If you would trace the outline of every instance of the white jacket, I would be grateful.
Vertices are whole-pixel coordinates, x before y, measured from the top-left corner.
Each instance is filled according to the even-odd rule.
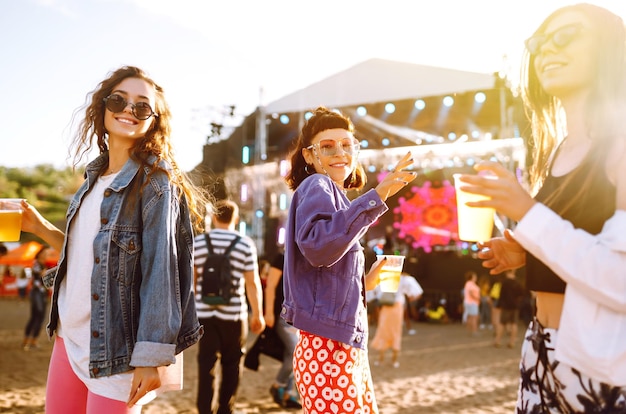
[[[590,377],[614,386],[626,386],[626,211],[619,210],[606,222],[600,234],[592,235],[573,226],[543,204],[537,203],[520,221],[515,231],[515,238],[523,247],[547,265],[567,283],[565,298],[556,347],[556,358],[573,367]]]

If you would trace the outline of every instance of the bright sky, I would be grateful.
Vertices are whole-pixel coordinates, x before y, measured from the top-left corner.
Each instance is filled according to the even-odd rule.
[[[177,159],[183,170],[189,170],[202,161],[202,150],[212,122],[222,122],[222,107],[235,104],[240,115],[250,114],[259,103],[269,103],[370,58],[379,58],[486,73],[503,70],[503,56],[507,55],[511,73],[516,77],[523,42],[551,11],[573,1],[553,0],[374,0],[41,0],[0,0],[0,166],[25,167],[45,163],[61,167],[68,166],[67,150],[71,137],[70,121],[75,110],[83,105],[85,98],[109,72],[125,64],[141,66],[164,88],[174,116],[172,137]],[[588,1],[606,7],[626,17],[626,2],[619,0]]]

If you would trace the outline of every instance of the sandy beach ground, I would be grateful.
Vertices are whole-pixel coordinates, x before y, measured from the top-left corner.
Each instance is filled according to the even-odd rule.
[[[452,413],[514,413],[517,386],[519,350],[524,329],[520,327],[517,346],[512,349],[492,347],[492,331],[483,329],[478,337],[471,337],[461,324],[439,325],[413,323],[414,335],[404,334],[399,368],[393,368],[389,362],[372,368],[375,389],[381,414]],[[45,384],[52,344],[42,332],[39,349],[26,352],[21,347],[23,328],[28,318],[29,304],[12,298],[0,298],[0,413],[38,414],[44,412]],[[239,412],[249,414],[286,414],[300,411],[282,409],[273,403],[268,390],[278,368],[278,362],[262,355],[259,371],[244,369],[236,406]],[[163,394],[143,409],[143,414],[196,414],[195,402],[196,386],[196,345],[184,353],[184,390]],[[372,351],[370,362],[376,356]]]

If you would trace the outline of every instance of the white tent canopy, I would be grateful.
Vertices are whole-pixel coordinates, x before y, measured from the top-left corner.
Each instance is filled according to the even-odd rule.
[[[265,111],[269,113],[303,111],[322,105],[329,107],[336,107],[440,95],[448,93],[457,93],[473,90],[494,88],[494,74],[486,74],[379,59],[370,59],[288,95],[267,105]]]

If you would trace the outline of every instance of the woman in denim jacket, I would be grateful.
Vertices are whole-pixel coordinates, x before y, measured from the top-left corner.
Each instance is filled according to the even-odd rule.
[[[180,388],[182,361],[177,355],[200,339],[203,332],[196,315],[192,289],[193,217],[195,223],[201,223],[202,217],[197,213],[196,206],[205,204],[202,195],[194,191],[173,160],[170,140],[170,113],[161,88],[139,68],[123,67],[111,73],[93,92],[76,139],[75,166],[96,143],[101,155],[86,166],[84,183],[70,201],[65,234],[46,220],[29,203],[23,202],[24,216],[22,229],[36,234],[62,253],[56,271],[48,273],[45,283],[54,287],[48,334],[57,333],[51,359],[46,391],[46,413],[139,413],[142,405],[154,398],[157,390]],[[178,381],[171,382],[167,373],[177,375]]]
[[[320,106],[305,124],[298,139],[291,161],[292,168],[287,177],[290,188],[295,191],[290,207],[285,246],[284,289],[285,296],[281,317],[300,330],[298,341],[294,354],[294,378],[301,396],[304,412],[335,412],[350,413],[368,407],[371,413],[378,412],[372,384],[367,353],[367,320],[365,290],[372,290],[378,282],[378,273],[383,263],[376,262],[365,276],[363,249],[359,242],[369,228],[387,209],[385,200],[396,193],[415,178],[415,173],[402,171],[413,163],[409,152],[378,186],[352,201],[345,195],[348,189],[362,189],[365,184],[365,173],[356,160],[360,144],[354,136],[354,126],[347,117]]]

